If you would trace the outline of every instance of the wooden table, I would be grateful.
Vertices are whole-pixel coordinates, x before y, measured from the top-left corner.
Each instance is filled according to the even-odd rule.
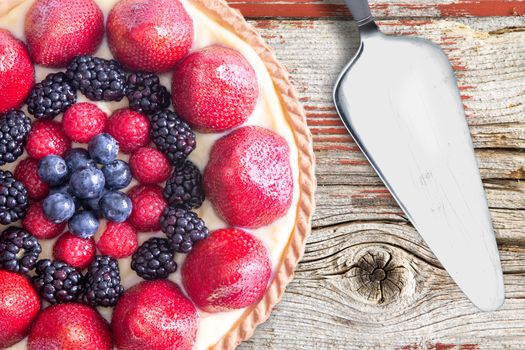
[[[525,1],[489,0],[371,0],[372,10],[385,33],[420,36],[433,40],[445,49],[456,71],[492,214],[505,275],[506,303],[500,311],[484,314],[472,306],[443,269],[405,217],[338,120],[331,98],[331,90],[338,73],[355,52],[358,42],[356,27],[340,0],[232,0],[231,4],[242,11],[259,30],[289,71],[307,112],[309,125],[314,136],[318,178],[317,209],[313,223],[313,233],[309,240],[304,258],[297,268],[296,276],[270,318],[241,349],[463,349],[525,349],[525,181],[525,16]]]

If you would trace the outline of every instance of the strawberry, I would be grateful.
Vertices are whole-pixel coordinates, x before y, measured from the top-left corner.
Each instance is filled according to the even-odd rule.
[[[176,68],[173,74],[172,87],[172,99],[175,109],[179,115],[196,129],[202,132],[219,132],[227,130],[244,123],[253,112],[258,98],[258,87],[257,78],[254,70],[247,60],[237,51],[220,46],[214,45],[193,53],[184,59]]]
[[[107,27],[108,43],[115,58],[126,67],[132,71],[165,72],[172,70],[176,63],[188,53],[193,43],[194,32],[192,20],[178,0],[121,0],[111,11],[108,17]]]
[[[140,349],[159,350],[191,350],[195,341],[198,323],[198,313],[191,301],[187,299],[176,284],[168,280],[143,281],[125,292],[115,307],[111,324],[116,347],[121,350],[136,350]]]
[[[26,336],[33,321],[39,312],[41,304],[39,296],[31,284],[28,279],[18,274],[6,271],[0,270],[0,349],[8,348],[17,343]]]
[[[25,33],[31,57],[38,64],[50,67],[64,67],[76,56],[94,53],[102,41],[104,30],[104,17],[102,12],[93,0],[36,0],[27,13],[25,23]]]
[[[119,259],[130,256],[136,251],[138,247],[137,232],[132,225],[126,222],[120,223],[112,222],[108,222],[105,230],[100,237],[97,243],[97,247],[101,254],[110,256],[114,258]]]
[[[65,133],[72,141],[82,143],[88,143],[91,138],[96,135],[103,132],[105,128],[107,119],[107,115],[93,103],[77,103],[72,106],[64,113],[62,121],[63,128]]]
[[[256,228],[267,225],[286,214],[291,204],[293,193],[293,182],[289,147],[285,139],[270,130],[255,126],[247,126],[238,129],[218,140],[211,149],[210,160],[204,171],[204,187],[207,198],[211,201],[218,214],[228,223],[233,226]]]
[[[0,100],[0,116],[11,109],[20,107],[25,101],[33,87],[34,83],[34,68],[25,45],[17,39],[7,30],[0,28],[0,96],[3,96]]]
[[[197,243],[187,257],[182,267],[182,279],[185,290],[196,305],[201,309],[207,312],[219,312],[246,307],[260,300],[264,294],[271,276],[271,262],[267,251],[262,242],[252,235],[240,229],[227,228],[215,231],[206,239]]]
[[[125,153],[129,154],[141,147],[149,144],[150,142],[149,133],[150,125],[147,117],[130,109],[121,109],[114,112],[108,120],[105,131],[115,138],[119,143],[120,150]]]
[[[27,158],[21,161],[20,161],[15,170],[14,175],[15,179],[22,182],[27,190],[29,198],[38,201],[43,199],[47,196],[49,191],[48,184],[41,179],[38,174],[38,160]]]
[[[48,239],[55,238],[64,231],[67,222],[59,223],[54,223],[45,216],[41,202],[36,202],[31,204],[22,222],[22,226],[29,232],[38,239]]]
[[[132,206],[133,208],[130,216],[127,221],[134,226],[137,230],[146,232],[151,231],[156,231],[160,230],[160,218],[164,210],[167,206],[167,203],[163,197],[163,191],[161,187],[154,185],[137,185],[129,191],[128,195],[132,202]]]
[[[47,350],[51,349],[74,350],[78,349],[87,350],[113,350],[113,343],[108,324],[96,310],[85,305],[76,303],[68,303],[49,306],[39,314],[29,334],[28,343],[28,350]]]
[[[71,142],[62,129],[62,124],[57,122],[45,120],[39,120],[34,123],[26,144],[26,150],[30,157],[39,160],[50,154],[54,154],[62,157],[71,147]]]
[[[95,241],[91,238],[87,239],[81,238],[69,232],[66,232],[56,241],[53,250],[53,255],[56,260],[59,260],[81,270],[87,267],[94,259],[96,251]]]
[[[170,177],[171,167],[168,158],[163,153],[152,147],[142,147],[132,154],[129,160],[129,166],[134,177],[142,184],[154,184],[166,181]]]

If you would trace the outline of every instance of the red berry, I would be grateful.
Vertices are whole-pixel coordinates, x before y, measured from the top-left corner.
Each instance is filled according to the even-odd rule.
[[[191,301],[187,299],[176,284],[168,280],[143,281],[125,292],[115,307],[111,325],[117,349],[137,350],[141,349],[158,350],[191,350],[195,341],[198,324],[198,313]]]
[[[11,109],[20,107],[25,101],[34,85],[34,68],[25,45],[17,39],[7,30],[0,28],[0,97],[0,116]]]
[[[71,142],[62,129],[61,123],[44,120],[39,120],[34,123],[31,131],[28,137],[26,148],[27,153],[33,158],[39,160],[50,154],[62,156],[71,148]]]
[[[36,0],[27,13],[25,23],[25,33],[30,53],[34,61],[38,64],[50,67],[62,67],[66,65],[77,56],[94,53],[102,41],[104,30],[104,17],[102,12],[93,0]]]
[[[132,202],[133,209],[128,220],[138,231],[155,231],[160,230],[160,218],[164,210],[167,206],[167,203],[163,197],[163,191],[161,187],[154,185],[137,185],[131,189],[128,195]]]
[[[92,137],[103,132],[106,125],[107,115],[93,103],[77,103],[72,106],[64,113],[62,121],[64,131],[66,134],[72,141],[82,143],[88,143]]]
[[[172,87],[172,98],[175,109],[180,116],[200,132],[219,132],[227,130],[244,123],[253,112],[258,98],[258,87],[257,78],[254,70],[247,60],[237,51],[227,48],[214,45],[195,52],[186,57],[176,68],[173,74]]]
[[[163,153],[152,147],[142,147],[132,154],[129,161],[129,166],[134,177],[142,184],[153,184],[160,183],[167,180],[170,176],[171,168],[168,158]]]
[[[0,349],[8,348],[17,343],[26,336],[33,321],[39,312],[41,304],[39,296],[31,284],[28,279],[18,274],[6,271],[0,270]]]
[[[93,238],[85,239],[79,237],[69,232],[66,232],[56,241],[53,250],[53,255],[55,259],[66,263],[81,270],[87,267],[93,260],[95,256],[96,250],[95,242]]]
[[[53,349],[74,350],[78,349],[87,350],[113,350],[113,343],[108,324],[96,310],[85,305],[74,303],[67,303],[50,306],[43,310],[37,318],[30,332],[28,340],[28,350],[48,350]]]
[[[114,258],[119,259],[130,256],[137,250],[138,246],[137,233],[133,226],[126,222],[120,223],[112,222],[108,222],[105,230],[100,237],[97,243],[97,247],[101,254],[110,256]]]
[[[291,204],[293,193],[293,179],[290,164],[290,156],[289,147],[285,139],[270,130],[261,127],[247,126],[238,129],[218,140],[211,149],[210,160],[204,172],[204,187],[206,195],[213,205],[219,216],[232,226],[256,228],[267,225],[286,214]]]
[[[226,311],[246,307],[260,300],[264,294],[271,276],[271,263],[267,251],[262,242],[249,233],[239,229],[222,229],[212,232],[208,238],[197,243],[187,257],[182,267],[182,279],[185,290],[196,305],[201,309],[207,312],[213,312]]]
[[[29,232],[38,239],[48,239],[55,238],[64,231],[66,224],[65,222],[61,223],[54,223],[47,218],[44,213],[41,202],[36,202],[31,204],[22,222],[22,226]]]
[[[122,152],[130,154],[139,148],[148,145],[150,142],[149,133],[150,125],[147,117],[130,109],[121,109],[114,112],[108,120],[107,122],[106,131],[119,142],[119,148]]]
[[[108,17],[107,27],[108,43],[113,54],[117,60],[129,69],[134,71],[163,72],[171,70],[179,60],[187,54],[192,46],[194,33],[192,20],[178,0],[122,0],[115,5]]]
[[[15,170],[14,175],[15,178],[23,183],[27,190],[29,198],[38,201],[44,199],[48,195],[49,189],[47,183],[41,180],[38,174],[38,161],[34,159],[28,158],[19,162]]]

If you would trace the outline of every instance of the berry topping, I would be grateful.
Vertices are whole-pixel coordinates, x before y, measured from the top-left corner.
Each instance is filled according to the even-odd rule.
[[[55,260],[61,261],[80,270],[86,268],[93,260],[95,256],[96,250],[95,242],[92,238],[86,239],[78,237],[70,232],[66,232],[58,238],[58,239],[55,243],[53,250],[53,256]]]
[[[104,17],[102,12],[93,0],[69,0],[65,2],[61,0],[36,0],[28,11],[25,21],[25,33],[30,53],[34,61],[38,64],[50,67],[62,67],[66,65],[76,56],[93,53],[101,43],[104,32]]]
[[[121,192],[117,191],[109,191],[103,196],[99,202],[100,209],[104,217],[108,220],[115,222],[123,222],[127,220],[130,215],[132,211],[132,202],[129,197],[125,194]]]
[[[151,118],[151,126],[150,135],[151,139],[156,145],[159,150],[167,155],[171,163],[175,164],[183,162],[186,158],[196,147],[196,140],[195,135],[187,123],[183,121],[173,111],[162,111],[154,114]]]
[[[82,288],[81,284],[82,276],[77,270],[77,269],[61,261],[52,261],[48,259],[39,260],[35,270],[36,274],[33,278],[33,284],[43,298],[52,304],[71,302],[77,300],[80,296],[82,292]]]
[[[84,239],[92,237],[97,231],[99,227],[99,221],[95,213],[91,211],[87,210],[82,210],[84,211],[79,211],[72,216],[68,223],[69,229],[71,233],[79,237]]]
[[[111,256],[117,259],[119,259],[130,256],[136,251],[138,247],[137,232],[129,223],[125,222],[122,223],[108,222],[105,230],[100,237],[99,241],[97,243],[97,248],[102,254]]]
[[[104,189],[105,183],[105,178],[102,171],[95,167],[89,167],[85,168],[81,168],[76,171],[71,175],[70,184],[72,193],[77,197],[81,199],[88,199],[95,198],[99,197]]]
[[[67,193],[60,192],[56,192],[49,195],[42,203],[43,207],[43,211],[46,217],[51,221],[55,223],[60,223],[64,222],[68,220],[74,215],[76,206],[73,197]]]
[[[191,350],[195,341],[198,324],[198,313],[191,301],[185,297],[178,286],[169,280],[157,280],[155,281],[144,281],[127,290],[120,299],[114,311],[111,324],[116,347],[120,349],[150,349]]]
[[[75,148],[70,150],[65,154],[64,159],[66,163],[69,172],[72,173],[81,168],[90,167],[94,167],[95,163],[90,157],[88,151],[82,148]]]
[[[207,237],[209,233],[208,229],[205,225],[204,221],[198,217],[195,213],[184,208],[172,207],[167,207],[163,214],[160,221],[161,225],[161,229],[171,241],[171,246],[175,251],[183,253],[188,253],[192,250],[194,243],[195,243]]]
[[[38,239],[48,239],[55,238],[64,231],[66,223],[54,223],[45,216],[41,202],[37,202],[31,204],[24,219],[23,218],[22,225],[24,229],[25,229],[34,236]]]
[[[40,178],[50,186],[57,186],[65,182],[68,177],[68,168],[64,159],[58,156],[52,154],[46,156],[39,161],[38,166],[38,174]]]
[[[101,169],[105,177],[106,187],[112,190],[116,190],[125,188],[129,185],[132,179],[132,174],[129,165],[125,162],[121,160],[115,160],[105,165]]]
[[[167,204],[162,195],[162,188],[152,185],[137,185],[130,190],[128,194],[132,202],[133,209],[129,218],[129,222],[139,231],[155,231],[160,229],[160,218],[167,205]]]
[[[121,109],[114,112],[109,119],[105,130],[118,141],[121,151],[129,154],[141,147],[148,145],[150,142],[149,133],[150,131],[149,120],[143,115],[130,109]]]
[[[66,134],[72,141],[82,143],[88,143],[92,137],[103,132],[106,126],[107,116],[103,111],[94,104],[84,102],[75,104],[64,113],[62,121],[63,127]]]
[[[14,173],[14,177],[23,184],[26,189],[29,198],[37,201],[42,199],[46,197],[49,191],[48,185],[38,176],[38,161],[30,158],[26,158],[18,163]]]
[[[96,162],[100,164],[107,164],[115,160],[118,154],[119,148],[119,144],[110,134],[102,133],[95,136],[89,141],[88,148],[89,153],[92,159]]]
[[[137,275],[147,280],[160,279],[164,279],[177,270],[177,265],[174,259],[175,254],[171,246],[171,242],[167,239],[163,238],[153,237],[144,242],[132,256],[131,269],[135,271]]]
[[[38,295],[29,281],[24,277],[14,273],[0,270],[0,302],[0,330],[0,348],[4,349],[16,344],[24,338],[29,331],[30,327],[40,310],[41,301]]]
[[[240,125],[245,122],[254,110],[258,97],[258,87],[257,78],[254,70],[247,60],[237,51],[219,46],[210,46],[187,56],[176,68],[173,74],[172,85],[172,99],[174,107],[178,115],[199,131],[204,132],[221,132]]]
[[[16,273],[25,274],[34,268],[42,249],[36,238],[25,230],[17,227],[9,227],[0,234],[0,268]]]
[[[29,113],[35,116],[35,118],[40,119],[46,118],[51,119],[65,111],[77,101],[76,89],[71,86],[64,73],[60,72],[58,73],[51,73],[41,82],[35,85],[29,96],[27,101]]]
[[[0,170],[0,224],[7,225],[23,218],[26,214],[29,205],[28,200],[27,191],[22,182],[15,180],[11,172]]]
[[[40,120],[34,123],[31,131],[27,139],[26,150],[30,157],[39,160],[48,155],[53,154],[60,156],[63,156],[71,148],[71,142],[62,129],[62,125],[60,123],[46,120]]]
[[[132,73],[128,76],[127,83],[127,90],[126,94],[130,108],[138,112],[146,114],[151,114],[169,107],[171,96],[166,87],[161,84],[158,76],[150,73]]]
[[[13,162],[23,153],[23,148],[26,142],[31,129],[31,120],[21,111],[15,110],[11,110],[4,116],[0,116],[0,165]]]
[[[169,161],[163,153],[152,147],[142,147],[132,154],[129,161],[129,165],[134,178],[142,184],[154,184],[166,181],[170,177],[171,167]]]
[[[190,161],[186,161],[180,166],[176,166],[174,171],[165,186],[163,194],[169,205],[176,206],[182,206],[190,209],[200,207],[204,200],[204,192],[202,186],[202,176],[198,168]]]
[[[122,0],[115,5],[108,16],[107,25],[108,43],[115,58],[130,70],[152,72],[165,72],[173,69],[177,62],[188,53],[193,43],[194,30],[192,20],[178,0]]]
[[[121,283],[118,261],[110,256],[97,256],[93,262],[91,263],[85,276],[85,280],[83,300],[86,304],[93,306],[103,306],[107,307],[116,305],[118,300],[123,293],[124,289]]]

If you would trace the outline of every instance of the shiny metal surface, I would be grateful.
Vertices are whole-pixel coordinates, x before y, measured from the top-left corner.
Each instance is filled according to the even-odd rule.
[[[479,309],[487,311],[499,308],[504,303],[504,287],[500,261],[487,203],[454,74],[446,56],[439,47],[423,39],[386,36],[379,31],[372,21],[360,26],[362,40],[358,52],[342,73],[334,89],[334,98],[337,109],[346,127],[412,223],[450,275],[467,296]]]

